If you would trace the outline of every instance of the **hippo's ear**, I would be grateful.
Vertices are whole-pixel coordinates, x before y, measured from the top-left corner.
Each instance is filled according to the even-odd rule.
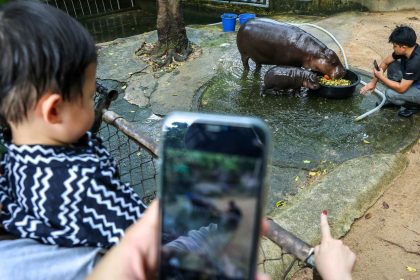
[[[310,76],[310,81],[315,84],[318,84],[320,81],[320,79],[318,75],[317,74],[313,74],[311,75]]]
[[[327,49],[325,52],[325,57],[329,63],[333,65],[337,65],[340,62],[338,57],[336,53],[332,50],[331,49]]]
[[[325,52],[325,56],[328,57],[330,57],[334,55],[336,53],[334,51],[328,48]]]

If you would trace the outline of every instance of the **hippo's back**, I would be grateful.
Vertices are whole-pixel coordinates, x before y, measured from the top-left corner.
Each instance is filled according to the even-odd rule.
[[[301,67],[303,63],[303,59],[308,56],[312,49],[327,48],[324,44],[308,33],[298,27],[288,24],[269,19],[252,19],[240,27],[237,36],[237,43],[238,49],[242,57],[250,58],[259,64],[286,65]]]

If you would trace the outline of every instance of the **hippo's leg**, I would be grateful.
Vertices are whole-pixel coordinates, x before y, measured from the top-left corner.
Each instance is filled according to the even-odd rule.
[[[262,97],[265,93],[265,92],[267,89],[264,83],[260,84],[260,94]]]
[[[296,96],[300,98],[304,98],[308,97],[308,89],[306,87],[303,87],[296,89]]]
[[[241,55],[241,58],[243,65],[244,70],[248,71],[249,69],[249,61],[250,57],[248,56]]]
[[[258,63],[256,63],[256,66],[255,71],[260,71],[262,66],[262,64]]]
[[[244,71],[242,73],[241,77],[241,81],[245,81],[249,78],[248,77],[249,70],[244,69]]]
[[[260,70],[262,69],[255,69],[254,73],[253,71],[253,76],[254,80],[259,80],[261,76],[261,72]]]

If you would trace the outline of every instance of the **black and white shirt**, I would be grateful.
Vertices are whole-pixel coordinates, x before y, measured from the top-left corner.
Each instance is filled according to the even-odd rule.
[[[7,151],[0,163],[0,202],[3,206],[0,220],[7,231],[21,238],[32,238],[47,244],[54,244],[67,247],[74,246],[90,246],[107,248],[118,242],[123,235],[126,228],[137,221],[146,208],[140,198],[129,185],[122,183],[114,160],[102,145],[100,140],[88,133],[78,143],[71,147],[65,147],[38,145],[17,145],[6,143]]]

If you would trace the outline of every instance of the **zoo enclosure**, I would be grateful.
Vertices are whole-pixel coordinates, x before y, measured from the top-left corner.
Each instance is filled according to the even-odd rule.
[[[102,117],[103,122],[98,132],[104,141],[103,143],[116,161],[120,171],[121,180],[130,183],[146,204],[149,204],[157,196],[158,156],[157,144],[143,132],[139,130],[125,119],[112,111],[104,110]],[[289,275],[295,265],[302,266],[314,266],[313,251],[311,246],[284,229],[270,219],[268,232],[265,236],[280,247],[281,255],[276,259],[283,263],[284,270],[282,279],[286,279]],[[266,273],[265,265],[266,261],[273,261],[266,254],[264,249],[260,244],[259,253],[259,264]]]

